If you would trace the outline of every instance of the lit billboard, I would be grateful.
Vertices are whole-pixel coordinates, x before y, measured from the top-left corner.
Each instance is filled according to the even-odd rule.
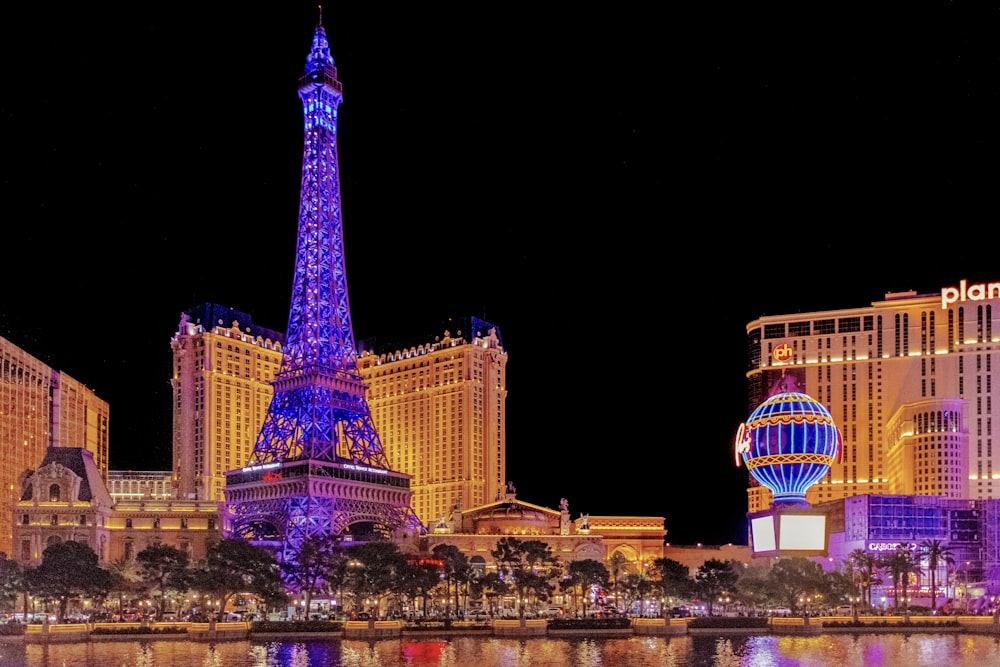
[[[771,510],[751,514],[749,518],[753,554],[770,554],[782,556],[814,556],[827,554],[828,544],[827,517],[822,513],[788,509],[783,511],[779,510]]]

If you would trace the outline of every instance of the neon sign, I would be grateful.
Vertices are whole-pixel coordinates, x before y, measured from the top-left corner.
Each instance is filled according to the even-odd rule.
[[[266,482],[275,481],[282,479],[282,472],[268,471],[262,476],[262,480]]]
[[[913,543],[885,542],[872,542],[868,544],[868,550],[876,552],[892,552],[898,549],[905,550],[909,550],[913,551],[917,549],[917,544]]]
[[[388,474],[387,470],[365,466],[350,464],[344,464],[343,468],[347,469],[380,474]]]
[[[773,359],[777,362],[787,361],[792,358],[793,352],[792,348],[787,343],[783,343],[775,348],[772,353]]]
[[[273,468],[278,467],[282,464],[279,462],[272,462],[274,463],[261,464],[242,468],[242,472],[251,472]]]
[[[958,287],[945,287],[941,289],[942,309],[947,309],[948,305],[958,302],[973,301],[979,301],[1000,298],[1000,283],[983,283],[968,285],[966,279],[961,279]]]
[[[745,422],[740,424],[738,430],[735,442],[735,454],[737,467],[740,467],[742,458],[741,455],[750,452],[752,439],[747,431]]]

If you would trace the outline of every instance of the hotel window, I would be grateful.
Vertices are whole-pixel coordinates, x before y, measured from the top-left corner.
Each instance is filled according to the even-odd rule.
[[[779,324],[767,324],[764,328],[764,339],[781,338],[785,336],[785,326],[784,322]]]
[[[839,332],[842,333],[857,332],[861,330],[861,322],[860,317],[849,317],[845,318],[840,318],[838,323],[839,327]]]
[[[788,325],[788,335],[793,337],[800,336],[806,336],[810,335],[811,325],[810,321],[802,321],[798,322],[790,322]]]
[[[835,333],[835,319],[826,319],[824,320],[818,320],[814,321],[814,333],[818,335],[826,335]]]

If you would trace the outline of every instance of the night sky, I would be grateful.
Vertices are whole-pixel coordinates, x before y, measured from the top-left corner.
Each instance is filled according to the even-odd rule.
[[[348,280],[356,339],[392,340],[433,331],[447,317],[475,315],[499,326],[508,354],[507,472],[521,499],[554,508],[566,496],[572,513],[663,516],[673,544],[744,542],[746,470],[735,467],[731,442],[746,415],[745,325],[758,316],[864,306],[892,291],[936,292],[961,280],[1000,280],[996,259],[1000,105],[1000,25],[997,8],[983,3],[935,2],[882,10],[865,3],[701,3],[593,5],[407,3],[400,7],[358,2],[327,5],[322,14],[343,89],[339,149]],[[248,312],[259,326],[285,331],[292,280],[302,151],[302,113],[297,91],[318,13],[315,2],[96,4],[5,9],[0,26],[0,286],[0,335],[85,384],[110,404],[112,469],[170,468],[170,339],[183,309],[208,301]]]

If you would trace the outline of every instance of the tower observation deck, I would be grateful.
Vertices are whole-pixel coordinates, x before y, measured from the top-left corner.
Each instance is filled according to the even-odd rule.
[[[283,559],[291,558],[305,538],[330,536],[355,541],[390,538],[398,532],[427,532],[411,510],[410,476],[390,469],[366,399],[366,386],[359,371],[346,282],[337,144],[337,119],[343,93],[320,14],[298,90],[304,113],[304,146],[296,254],[288,325],[281,366],[272,383],[274,393],[247,466],[226,473],[224,533],[274,548]]]

